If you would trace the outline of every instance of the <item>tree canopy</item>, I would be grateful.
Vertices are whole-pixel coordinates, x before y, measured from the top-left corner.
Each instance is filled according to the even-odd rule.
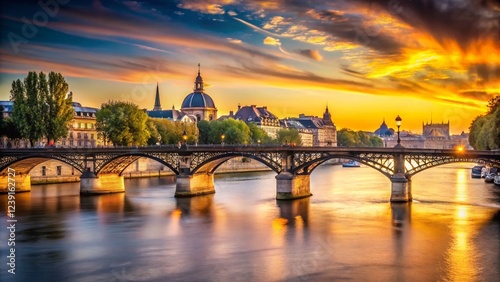
[[[148,141],[148,145],[153,145],[158,143],[163,144],[177,144],[184,141],[183,138],[184,132],[186,133],[187,137],[186,143],[193,144],[197,142],[198,128],[197,130],[196,124],[192,123],[176,122],[165,119],[159,118],[148,118],[148,130],[150,130],[151,135]]]
[[[298,130],[294,129],[281,129],[277,131],[277,136],[276,140],[278,144],[293,145],[300,146],[302,145],[302,141]]]
[[[358,147],[383,147],[383,141],[379,137],[375,136],[371,136],[361,131],[354,131],[349,129],[343,128],[337,132],[337,140],[338,146],[353,147],[353,146]]]
[[[469,128],[470,131],[469,136],[469,143],[474,149],[481,150],[489,150],[500,149],[500,95],[491,99],[488,104],[487,109],[487,113],[484,115],[477,116],[472,122]]]
[[[32,147],[35,141],[39,140],[45,136],[49,142],[58,140],[59,138],[67,136],[70,121],[73,119],[74,113],[72,106],[72,96],[68,91],[69,87],[64,78],[60,73],[50,72],[48,77],[43,73],[29,72],[24,81],[18,80],[13,81],[11,91],[11,98],[14,108],[12,117],[15,128],[21,137],[29,140]]]
[[[103,136],[105,143],[110,141],[115,145],[127,146],[136,145],[134,146],[146,145],[150,135],[147,124],[148,118],[147,114],[136,105],[132,103],[120,101],[110,101],[101,105],[101,110],[97,112],[96,121],[96,128]]]

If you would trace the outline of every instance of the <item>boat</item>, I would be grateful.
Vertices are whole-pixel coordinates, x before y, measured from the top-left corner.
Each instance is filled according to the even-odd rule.
[[[472,168],[471,175],[472,178],[481,178],[482,170],[485,166],[483,165],[477,165]]]
[[[360,167],[360,164],[356,161],[349,161],[344,163],[343,162],[342,167]]]
[[[494,179],[496,175],[497,177],[498,171],[498,169],[496,168],[491,168],[490,167],[489,172],[485,177],[484,181],[487,183],[494,183]]]
[[[500,175],[496,175],[494,178],[494,184],[500,186]]]

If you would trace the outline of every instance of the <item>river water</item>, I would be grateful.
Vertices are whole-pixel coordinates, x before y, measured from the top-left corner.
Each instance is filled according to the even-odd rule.
[[[275,200],[275,172],[266,172],[217,175],[215,182],[216,194],[186,199],[174,199],[175,182],[172,177],[125,180],[126,193],[79,197],[79,183],[32,186],[32,192],[16,194],[16,275],[7,273],[6,262],[8,230],[4,227],[0,230],[1,281],[325,281],[329,280],[368,281],[500,281],[500,189],[479,179],[470,179],[471,164],[459,163],[432,168],[415,175],[412,182],[414,201],[410,204],[390,204],[390,180],[369,167],[345,168],[338,166],[320,166],[311,174],[311,198],[286,202]],[[7,195],[0,195],[1,222],[7,227]]]

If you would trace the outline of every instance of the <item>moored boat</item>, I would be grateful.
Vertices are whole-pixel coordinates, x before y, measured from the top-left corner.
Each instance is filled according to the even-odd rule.
[[[360,167],[360,164],[356,161],[349,161],[344,163],[343,162],[342,167]]]
[[[496,175],[494,178],[494,184],[500,186],[500,175]]]
[[[485,166],[483,165],[477,165],[472,168],[471,175],[472,178],[481,178],[482,170]]]

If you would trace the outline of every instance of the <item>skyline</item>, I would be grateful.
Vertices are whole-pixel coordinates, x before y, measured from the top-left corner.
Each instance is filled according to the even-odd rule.
[[[12,80],[25,77],[29,71],[60,72],[65,76],[76,101],[86,106],[98,107],[107,100],[127,100],[149,110],[153,107],[157,81],[160,89],[162,107],[179,109],[184,97],[191,92],[199,62],[207,93],[213,98],[220,116],[236,110],[238,104],[264,106],[281,118],[297,116],[301,113],[321,116],[327,104],[337,128],[373,131],[385,120],[389,127],[395,128],[394,118],[399,115],[404,119],[401,129],[421,133],[423,122],[450,121],[451,133],[456,134],[467,130],[473,118],[485,112],[487,101],[500,93],[500,7],[492,1],[379,1],[375,0],[331,1],[253,1],[219,0],[190,1],[102,1],[52,0],[45,8],[31,1],[18,1],[2,5],[1,23],[0,100],[9,100]]]

